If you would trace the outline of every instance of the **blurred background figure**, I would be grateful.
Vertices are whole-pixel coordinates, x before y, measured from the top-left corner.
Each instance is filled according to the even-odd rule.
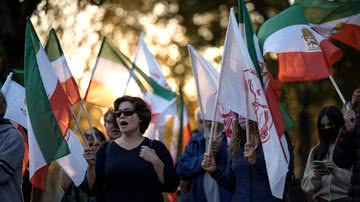
[[[302,181],[302,189],[306,192],[311,195],[314,201],[345,201],[350,185],[350,169],[343,169],[336,166],[332,161],[334,146],[340,130],[344,123],[343,115],[337,107],[333,106],[326,106],[319,113],[317,121],[317,125],[319,141],[319,144],[312,148],[310,153],[308,159]]]
[[[190,186],[190,192],[182,194],[187,198],[189,202],[223,202],[231,200],[231,193],[227,191],[224,187],[219,186],[217,182],[200,166],[203,159],[203,155],[206,151],[209,144],[209,134],[211,125],[211,121],[203,120],[201,119],[200,110],[197,108],[195,115],[198,131],[199,132],[193,134],[191,139],[186,147],[184,152],[178,161],[176,166],[178,174],[183,178],[192,182],[187,185]],[[226,167],[227,159],[227,140],[225,135],[221,132],[214,138],[214,143],[212,147],[214,153],[219,161],[219,167],[223,169]],[[218,126],[219,131],[221,131],[221,126]]]
[[[346,169],[351,169],[352,167],[351,185],[350,189],[348,193],[348,201],[354,202],[356,201],[360,201],[360,87],[353,93],[351,104],[353,109],[346,109],[344,113],[345,124],[341,131],[338,139],[335,146],[333,157],[335,164],[340,167]]]
[[[108,136],[110,140],[115,140],[117,138],[121,136],[121,134],[118,128],[116,126],[115,128],[116,120],[114,118],[114,109],[110,108],[109,108],[107,112],[105,113],[104,118],[104,126],[106,131],[106,135]]]

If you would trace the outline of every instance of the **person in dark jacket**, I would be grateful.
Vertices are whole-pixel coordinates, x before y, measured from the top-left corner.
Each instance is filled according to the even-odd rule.
[[[142,135],[147,129],[151,119],[151,112],[146,103],[141,98],[128,96],[124,96],[115,100],[114,105],[116,125],[119,129],[121,133],[120,137],[112,141],[107,142],[101,145],[96,155],[95,169],[96,177],[94,186],[95,188],[96,202],[116,201],[127,202],[163,202],[163,192],[175,192],[179,184],[179,177],[176,172],[170,153],[162,142],[151,140]]]
[[[341,129],[339,137],[337,140],[333,153],[333,160],[336,165],[342,168],[346,168],[348,169],[352,167],[351,186],[348,195],[347,201],[356,202],[360,201],[360,87],[354,91],[351,102],[352,106],[352,109],[345,109],[344,115],[345,123],[343,128]]]
[[[22,182],[22,172],[23,160],[25,149],[23,138],[17,129],[7,120],[3,118],[5,114],[7,105],[4,95],[0,92],[0,200],[4,202],[22,202],[23,200],[22,192],[21,188]]]
[[[217,159],[215,159],[213,155],[204,154],[204,159],[202,163],[202,167],[209,172],[214,179],[221,185],[233,193],[231,201],[235,202],[239,201],[244,202],[280,202],[281,200],[273,196],[270,188],[262,146],[258,134],[256,134],[257,128],[255,124],[251,124],[251,133],[249,142],[247,142],[245,128],[244,130],[237,121],[233,123],[234,126],[229,147],[229,151],[230,157],[227,165],[226,170],[221,170],[217,165]]]
[[[211,201],[218,202],[226,202],[231,200],[231,193],[227,191],[224,187],[218,186],[218,185],[201,166],[201,163],[208,144],[211,121],[201,120],[200,117],[200,112],[198,109],[195,113],[195,117],[198,127],[197,133],[194,133],[191,139],[186,147],[184,152],[178,161],[176,167],[177,172],[182,178],[191,179],[190,190],[187,202],[207,202]],[[227,140],[225,135],[221,135],[219,139],[219,151],[216,152],[217,157],[219,160],[219,166],[224,169],[226,165],[227,161]]]

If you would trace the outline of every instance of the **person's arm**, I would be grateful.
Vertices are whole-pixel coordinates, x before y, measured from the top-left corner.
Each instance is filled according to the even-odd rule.
[[[104,201],[104,195],[105,175],[105,171],[106,153],[106,149],[108,146],[112,146],[107,142],[100,146],[96,153],[95,170],[95,180],[93,188],[93,192],[94,192],[96,197],[96,201]]]
[[[199,147],[198,143],[194,141],[190,141],[186,147],[184,152],[177,162],[176,166],[176,170],[179,175],[183,177],[192,177],[200,175],[205,173],[201,166],[201,163],[203,159],[203,154],[196,154],[195,150],[200,148],[195,147]]]
[[[22,137],[18,131],[14,128],[8,133],[10,134],[3,134],[8,136],[5,140],[0,143],[0,184],[4,184],[8,182],[8,181],[16,172],[19,168],[19,166],[21,170],[24,153],[25,149],[24,146],[24,142]]]
[[[233,193],[235,191],[236,181],[236,177],[232,169],[232,162],[230,158],[229,157],[227,165],[225,170],[222,170],[217,167],[216,168],[214,172],[210,173],[211,176],[216,180],[219,185],[224,187],[228,191]]]
[[[63,190],[65,192],[69,189],[72,182],[71,178],[66,174],[64,170],[61,170],[60,175],[60,181],[61,181],[60,183]]]
[[[354,132],[348,132],[344,127],[340,130],[340,134],[337,139],[333,153],[333,161],[338,167],[343,168],[351,168],[353,160],[354,160],[355,149]]]
[[[301,184],[303,191],[313,194],[317,192],[321,187],[321,176],[315,174],[315,170],[313,168],[312,163],[313,159],[313,155],[314,149],[312,149],[308,157],[306,167],[304,172],[303,177]]]

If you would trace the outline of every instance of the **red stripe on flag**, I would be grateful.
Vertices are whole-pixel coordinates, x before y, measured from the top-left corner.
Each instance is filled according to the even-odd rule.
[[[183,153],[187,145],[190,140],[192,135],[191,132],[190,124],[187,124],[183,129],[183,133],[182,146],[181,150]]]
[[[320,47],[322,50],[326,60],[330,66],[334,64],[342,58],[343,54],[343,52],[329,41],[328,40],[324,40],[320,42]]]
[[[285,124],[283,120],[282,116],[278,103],[279,101],[277,96],[275,92],[272,88],[271,85],[268,85],[268,87],[266,90],[266,98],[268,102],[268,104],[275,126],[277,133],[279,137],[280,138],[283,133],[285,129]]]
[[[27,135],[22,126],[20,125],[19,124],[17,128],[23,137],[25,147],[25,151],[23,160],[22,175],[24,177],[27,166],[29,162],[29,145]]]
[[[70,113],[69,104],[70,104],[63,90],[59,81],[57,81],[57,85],[51,97],[50,98],[50,104],[54,115],[60,128],[63,135],[65,136],[68,128],[71,121],[71,117]]]
[[[327,62],[325,60],[324,56],[322,52],[288,52],[284,53],[277,53],[279,64],[279,69],[278,78],[280,83],[291,82],[307,81],[323,79],[329,77],[332,73],[332,68],[328,66]]]
[[[360,50],[360,26],[355,25],[351,24],[345,24],[341,30],[339,31],[334,35],[330,38],[339,41],[345,44],[358,50]]]
[[[70,102],[72,106],[81,100],[80,94],[78,88],[78,86],[74,78],[72,77],[68,78],[70,79],[65,80],[67,81],[61,83],[62,86],[64,90],[66,95],[68,96],[69,102]]]
[[[50,165],[51,164],[48,164],[37,170],[33,175],[30,180],[31,184],[40,189],[43,191],[45,191],[45,179],[48,169]]]

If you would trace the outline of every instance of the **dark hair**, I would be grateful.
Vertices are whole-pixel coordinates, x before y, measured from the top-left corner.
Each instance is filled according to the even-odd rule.
[[[138,114],[139,118],[142,121],[138,124],[140,124],[140,132],[143,134],[146,130],[148,127],[151,120],[151,111],[147,105],[144,100],[138,97],[126,96],[121,96],[123,97],[117,98],[114,102],[114,107],[115,111],[117,111],[121,103],[125,102],[129,102],[134,105],[134,111]],[[118,126],[116,122],[116,118],[114,119],[115,123],[114,125],[117,129],[118,127]]]
[[[114,109],[110,108],[106,111],[106,112],[103,117],[104,121],[104,125],[107,120],[109,116],[110,119],[111,118],[112,121],[114,117]]]
[[[243,148],[246,143],[246,130],[244,130],[237,122],[237,126],[233,132],[232,130],[230,145],[229,143],[228,151],[230,155],[231,158],[237,158],[240,153],[240,149],[242,146]]]
[[[94,132],[97,140],[101,142],[107,141],[106,140],[106,139],[104,135],[98,128],[94,127],[93,128]],[[86,132],[83,134],[87,137],[88,136],[92,136],[92,134],[90,130]]]
[[[340,129],[344,124],[344,119],[342,114],[340,110],[335,106],[329,106],[322,108],[318,116],[317,123],[318,137],[320,142],[317,148],[314,149],[314,160],[323,160],[326,155],[328,152],[329,147],[329,143],[325,140],[325,137],[321,135],[320,130],[321,125],[321,121],[324,116],[327,116],[330,123],[335,125],[335,129],[336,128],[338,132]]]
[[[3,118],[6,112],[7,104],[4,94],[1,92],[0,93],[0,119],[4,119]]]

